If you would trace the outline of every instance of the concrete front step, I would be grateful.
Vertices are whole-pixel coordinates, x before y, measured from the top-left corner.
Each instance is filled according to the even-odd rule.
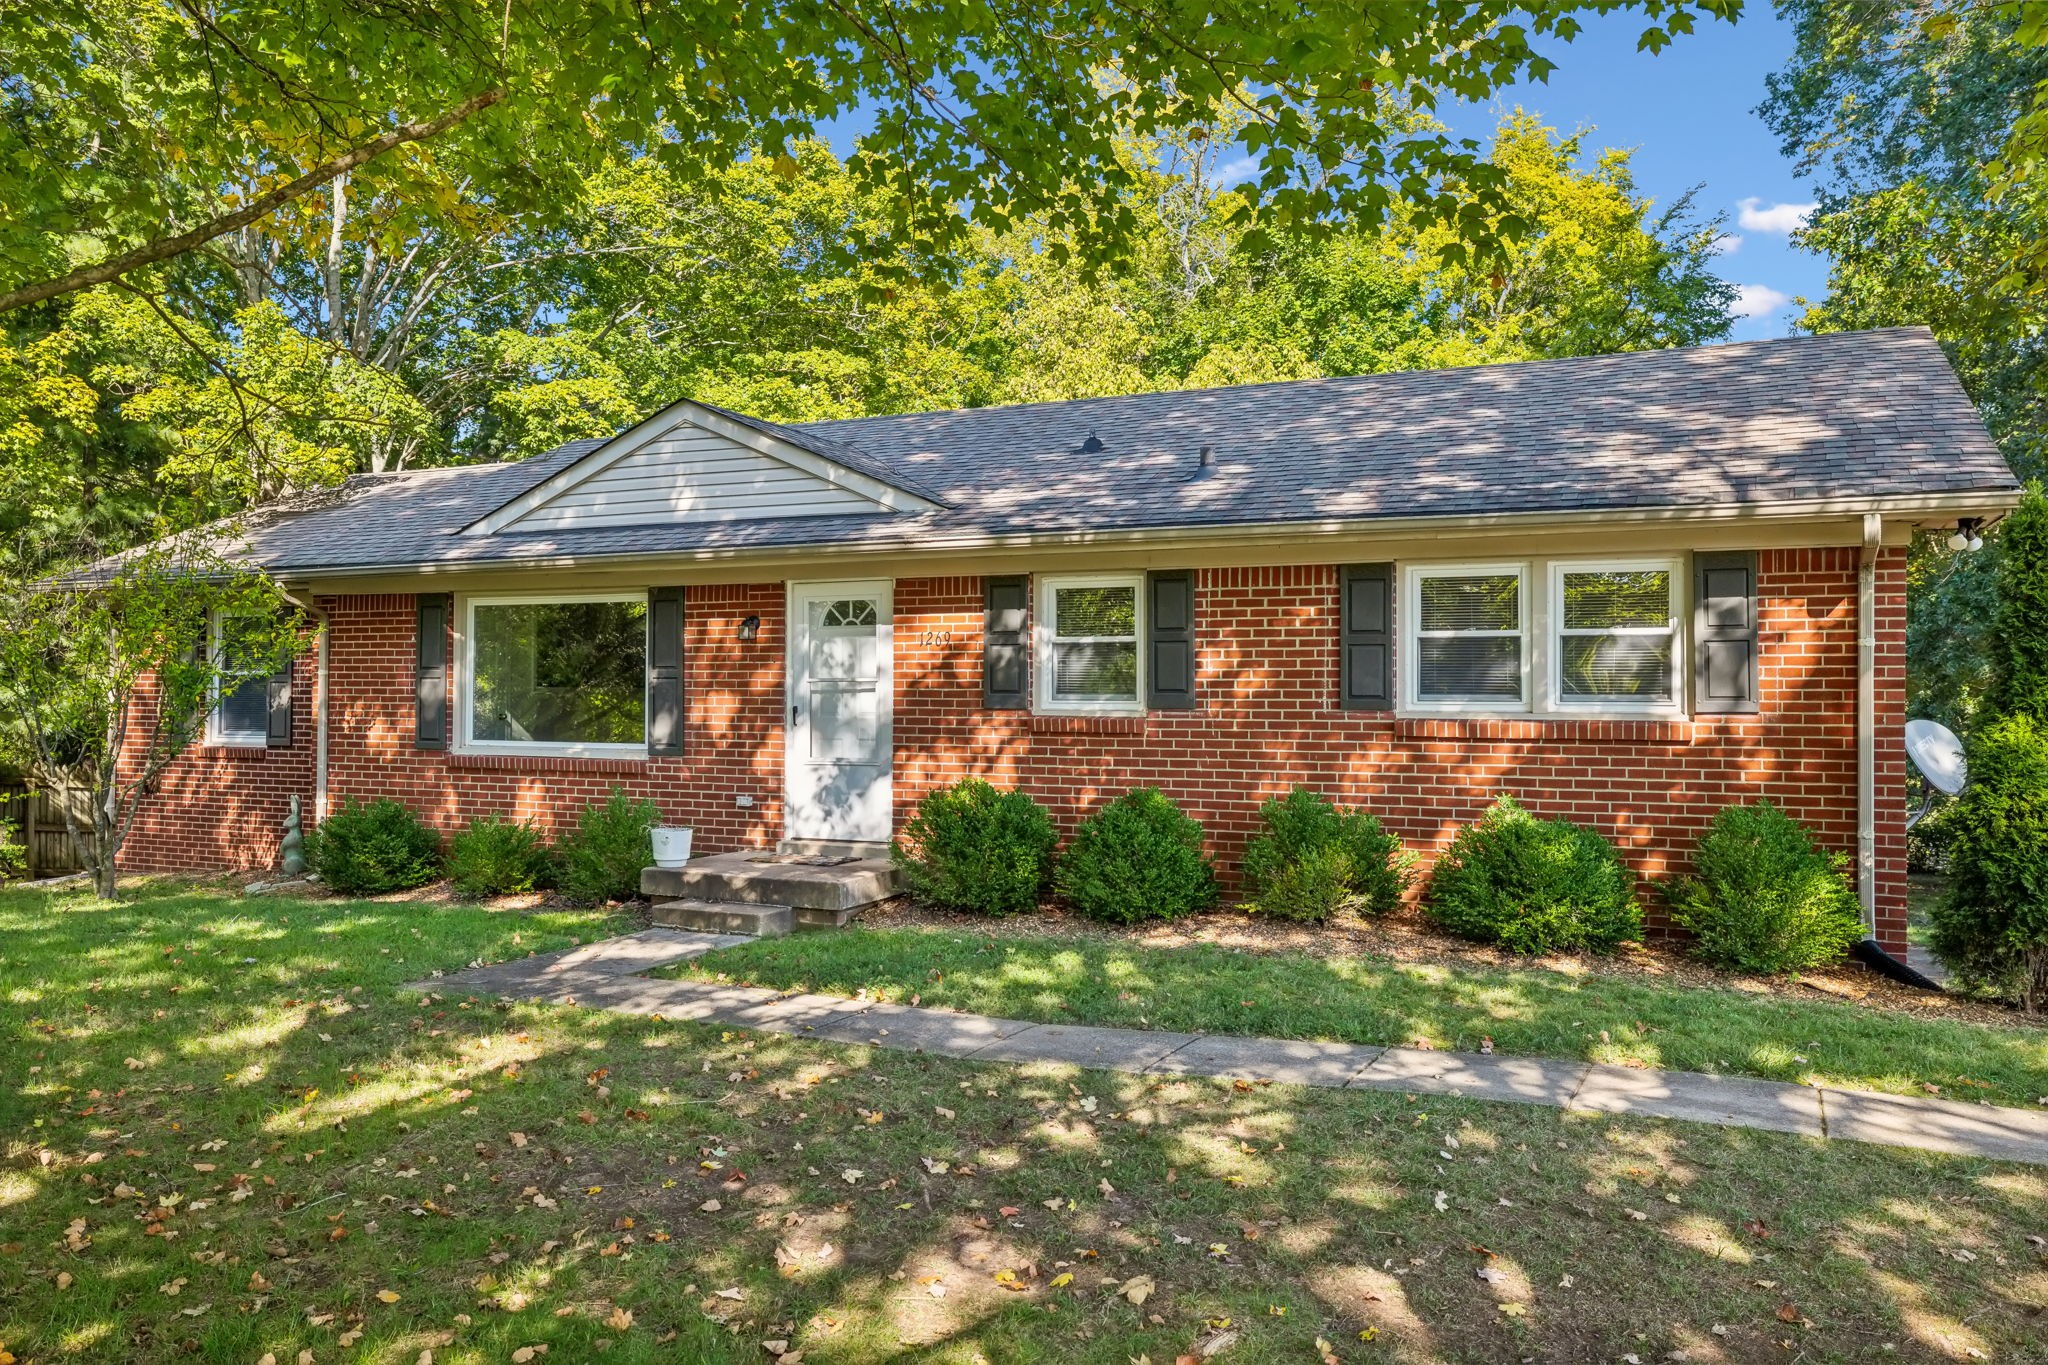
[[[760,938],[785,936],[795,927],[795,914],[790,906],[714,902],[698,899],[679,899],[655,904],[649,914],[656,925],[705,933],[741,935]]]
[[[899,871],[886,859],[862,859],[830,866],[753,861],[762,853],[734,852],[694,858],[681,869],[645,868],[641,880],[642,893],[656,900],[689,900],[731,904],[783,906],[799,911],[819,911],[839,916],[894,896],[899,890]]]
[[[777,853],[801,855],[848,856],[864,860],[888,860],[890,853],[890,844],[885,841],[845,841],[794,839],[782,839],[777,846]]]

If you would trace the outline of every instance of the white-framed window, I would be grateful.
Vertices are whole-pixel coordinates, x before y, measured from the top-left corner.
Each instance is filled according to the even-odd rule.
[[[1488,716],[1679,717],[1685,713],[1683,603],[1685,564],[1676,557],[1615,557],[1403,566],[1397,670],[1401,677],[1401,708],[1409,713]]]
[[[1039,578],[1034,616],[1036,709],[1056,713],[1141,713],[1144,709],[1144,579],[1142,574],[1051,575]]]
[[[1681,572],[1673,560],[1655,559],[1630,561],[1556,561],[1550,565],[1550,596],[1553,633],[1551,688],[1556,709],[1669,711],[1679,706],[1681,695],[1678,675]]]
[[[1499,564],[1420,566],[1408,570],[1403,617],[1407,623],[1408,701],[1416,709],[1451,711],[1519,710],[1529,703],[1528,566],[1517,563]]]
[[[269,670],[263,663],[261,650],[250,645],[247,627],[258,619],[244,614],[214,612],[208,622],[208,646],[213,663],[209,684],[206,742],[212,745],[231,747],[265,747],[269,741]]]
[[[577,756],[644,756],[647,751],[647,598],[645,592],[464,597],[459,603],[457,655],[457,734],[460,748],[472,751]]]

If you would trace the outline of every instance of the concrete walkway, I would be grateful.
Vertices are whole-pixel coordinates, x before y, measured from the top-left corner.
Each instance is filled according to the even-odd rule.
[[[1051,1062],[1136,1074],[1236,1078],[1333,1088],[1375,1089],[1538,1104],[1574,1111],[1677,1119],[2048,1165],[2048,1113],[1697,1073],[1645,1070],[1584,1062],[1345,1044],[1036,1023],[838,997],[643,977],[644,972],[751,939],[657,928],[572,950],[448,974],[413,986],[420,990],[469,992],[745,1027],[762,1031],[986,1061]]]

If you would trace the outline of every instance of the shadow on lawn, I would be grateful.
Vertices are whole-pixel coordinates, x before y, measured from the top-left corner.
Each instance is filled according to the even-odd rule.
[[[0,896],[7,1162],[0,1170],[0,1335],[23,1360],[333,1359],[351,1331],[350,1360],[496,1362],[543,1343],[557,1361],[765,1361],[762,1342],[786,1341],[808,1361],[1164,1362],[1219,1332],[1239,1331],[1230,1361],[1312,1360],[1319,1335],[1350,1360],[1780,1356],[1782,1339],[1818,1359],[1874,1354],[1888,1341],[1925,1356],[2019,1348],[2036,1335],[2044,1277],[2024,1239],[2048,1209],[2048,1182],[2029,1169],[1746,1133],[1576,1117],[1520,1107],[965,1063],[585,1011],[401,994],[403,980],[603,932],[603,918],[173,895],[111,907]],[[1119,966],[1114,989],[1174,987]]]
[[[1500,1052],[1844,1084],[1920,1094],[1932,1083],[1948,1094],[2029,1105],[2048,1090],[2048,1028],[2003,1028],[1719,989],[1645,984],[1614,976],[1571,974],[1536,965],[1517,970],[1459,968],[1368,959],[1242,953],[1211,946],[1153,949],[1062,940],[998,939],[922,930],[882,930],[763,941],[707,956],[673,974],[707,977],[722,973],[747,983],[940,1004],[1003,1017],[1282,1037],[1475,1049],[1488,1037]]]

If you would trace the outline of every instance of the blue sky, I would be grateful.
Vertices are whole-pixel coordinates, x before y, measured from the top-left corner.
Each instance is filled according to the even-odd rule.
[[[1707,21],[1654,56],[1634,50],[1645,22],[1638,13],[1589,18],[1579,39],[1544,49],[1559,66],[1547,83],[1511,88],[1490,104],[1437,111],[1456,132],[1484,139],[1502,111],[1520,104],[1563,132],[1591,125],[1588,147],[1629,147],[1640,191],[1665,206],[1697,184],[1697,209],[1726,212],[1734,249],[1718,258],[1720,274],[1745,290],[1732,336],[1739,340],[1787,335],[1798,309],[1788,301],[1796,295],[1817,298],[1826,291],[1826,258],[1791,247],[1787,231],[1814,197],[1811,184],[1796,178],[1775,137],[1752,111],[1764,96],[1764,77],[1783,68],[1794,46],[1791,31],[1766,0],[1750,0],[1736,25]]]

